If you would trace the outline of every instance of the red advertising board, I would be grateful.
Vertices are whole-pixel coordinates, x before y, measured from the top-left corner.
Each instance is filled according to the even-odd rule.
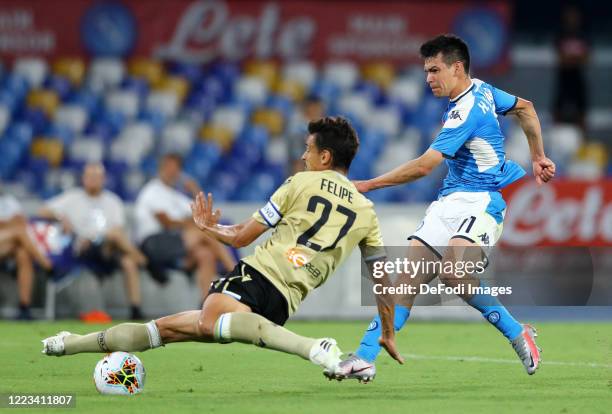
[[[508,205],[501,244],[516,246],[612,246],[612,180],[589,181],[555,180],[547,184],[538,186],[533,179],[523,179],[502,191]]]
[[[500,69],[506,65],[506,46],[511,9],[507,2],[437,2],[310,0],[271,1],[255,0],[128,0],[118,1],[64,0],[60,2],[44,0],[1,0],[0,5],[0,56],[9,60],[22,55],[35,55],[47,57],[100,54],[131,55],[152,55],[166,59],[189,60],[204,63],[217,58],[236,60],[247,58],[272,59],[311,59],[319,62],[332,59],[350,59],[358,61],[382,60],[402,64],[419,62],[418,48],[423,41],[439,33],[454,32],[464,37],[470,45],[475,68]]]

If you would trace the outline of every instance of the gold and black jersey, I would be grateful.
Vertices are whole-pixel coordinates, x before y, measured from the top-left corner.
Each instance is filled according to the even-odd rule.
[[[335,171],[301,172],[290,178],[274,193],[266,205],[252,215],[255,220],[274,229],[268,240],[255,248],[255,253],[242,260],[267,277],[286,298],[289,305],[289,312],[293,313],[311,290],[321,285],[343,262],[351,253],[355,247],[359,246],[365,259],[370,260],[384,256],[383,244],[378,221],[372,202],[360,194],[348,178]]]

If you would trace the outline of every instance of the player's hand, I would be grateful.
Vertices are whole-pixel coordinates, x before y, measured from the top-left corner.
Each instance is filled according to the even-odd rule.
[[[537,183],[540,185],[549,181],[554,177],[556,171],[556,167],[554,163],[549,159],[545,157],[532,162],[533,169],[533,173]]]
[[[365,193],[370,191],[370,188],[367,180],[356,180],[352,182],[360,193]]]
[[[218,209],[213,212],[213,198],[211,193],[208,193],[207,197],[205,197],[203,192],[199,192],[194,200],[191,204],[192,215],[195,225],[201,230],[215,226],[219,221],[222,212]]]
[[[404,364],[404,359],[401,355],[397,349],[395,342],[395,337],[387,337],[383,335],[379,340],[379,344],[386,350],[388,354],[400,364]]]

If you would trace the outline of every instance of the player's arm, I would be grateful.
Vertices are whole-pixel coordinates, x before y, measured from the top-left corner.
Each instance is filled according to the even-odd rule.
[[[178,229],[182,228],[190,222],[190,218],[186,218],[181,220],[177,220],[173,219],[166,213],[161,211],[154,213],[155,218],[157,219],[164,229],[170,230],[171,229]]]
[[[257,239],[263,233],[269,228],[252,218],[242,223],[234,225],[221,225],[218,223],[222,212],[218,209],[213,212],[213,199],[212,194],[208,193],[208,197],[204,197],[204,194],[200,191],[191,205],[193,219],[197,227],[212,237],[227,245],[237,248],[247,246]]]
[[[64,232],[69,233],[74,233],[74,229],[71,223],[68,218],[64,215],[57,213],[54,209],[47,205],[39,208],[37,215],[40,217],[45,219],[57,221],[61,223],[63,228]]]
[[[381,327],[382,335],[379,341],[389,354],[393,358],[401,364],[405,361],[399,352],[395,343],[394,317],[395,305],[394,299],[387,291],[383,289],[381,294],[375,294],[378,312],[381,320]],[[389,287],[393,285],[386,272],[380,277],[380,270],[374,269],[384,269],[384,266],[376,266],[376,263],[384,262],[386,257],[369,258],[367,253],[368,247],[362,248],[362,255],[368,268],[368,273],[373,282],[384,287]]]
[[[358,190],[362,193],[378,189],[407,183],[418,179],[430,174],[435,168],[441,164],[444,159],[443,154],[437,150],[430,148],[423,154],[417,158],[409,161],[384,174],[372,179],[363,181],[356,181],[355,184]]]
[[[553,178],[555,174],[555,164],[549,159],[545,155],[540,122],[533,103],[527,100],[517,97],[516,105],[507,113],[517,117],[521,128],[526,135],[529,146],[532,161],[534,177],[539,184],[547,182]]]

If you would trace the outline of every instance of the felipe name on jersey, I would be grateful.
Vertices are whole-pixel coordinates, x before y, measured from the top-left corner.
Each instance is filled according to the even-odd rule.
[[[328,192],[343,200],[347,200],[351,205],[353,202],[353,192],[347,188],[335,182],[325,178],[322,178],[321,181],[320,189]]]

